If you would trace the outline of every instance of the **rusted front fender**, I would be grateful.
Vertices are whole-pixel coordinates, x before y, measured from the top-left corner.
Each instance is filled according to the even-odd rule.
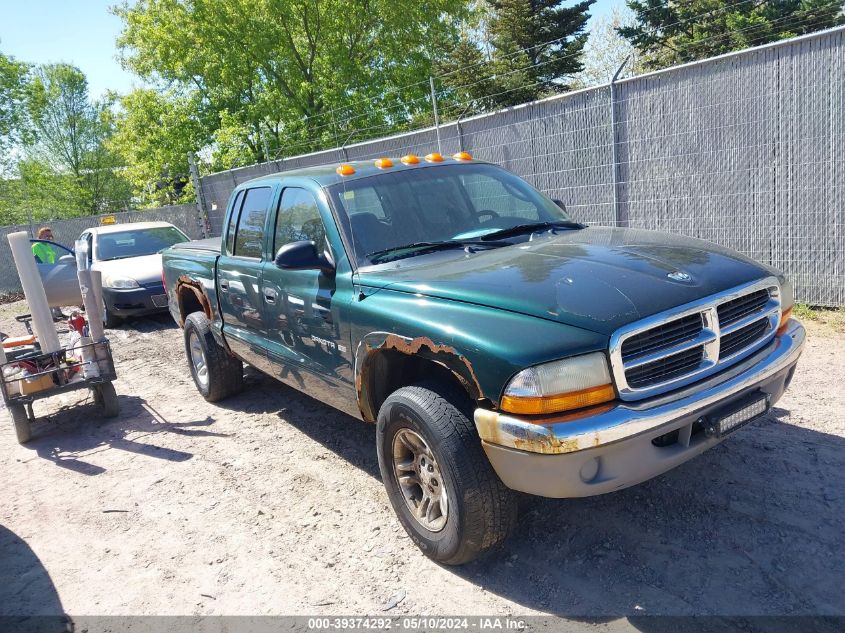
[[[448,370],[474,401],[482,398],[482,391],[471,362],[453,346],[437,342],[428,337],[408,337],[386,332],[374,332],[365,336],[358,344],[355,355],[356,392],[362,415],[366,420],[374,420],[377,414],[372,407],[372,394],[368,393],[369,375],[376,357],[381,353],[392,351],[412,357],[420,358],[435,363]]]

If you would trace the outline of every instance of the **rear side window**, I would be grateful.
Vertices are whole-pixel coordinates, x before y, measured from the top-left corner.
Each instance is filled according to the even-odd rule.
[[[237,223],[239,216],[240,207],[243,197],[243,191],[239,191],[236,196],[232,205],[232,209],[229,217],[229,221],[227,231],[226,248],[227,254],[233,254]]]
[[[326,247],[325,231],[316,201],[310,193],[302,188],[289,188],[284,189],[280,202],[276,223],[274,245],[274,254],[282,246],[288,243],[305,240],[310,240],[315,242],[318,252],[323,252]]]
[[[272,191],[268,186],[247,190],[237,227],[234,252],[234,256],[261,258],[265,225]]]

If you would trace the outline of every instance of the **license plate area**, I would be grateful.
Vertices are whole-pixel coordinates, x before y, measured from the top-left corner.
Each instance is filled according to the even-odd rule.
[[[770,395],[760,392],[755,392],[737,402],[732,403],[724,408],[719,410],[712,414],[708,415],[705,421],[705,432],[707,436],[721,438],[726,436],[767,413],[770,408]]]

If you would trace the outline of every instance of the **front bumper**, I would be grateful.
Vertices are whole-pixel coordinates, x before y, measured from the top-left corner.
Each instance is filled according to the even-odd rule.
[[[720,442],[719,438],[696,432],[698,422],[709,414],[758,391],[768,395],[772,405],[780,398],[788,385],[805,342],[805,330],[796,320],[790,320],[785,332],[760,351],[728,370],[676,392],[644,401],[605,405],[585,412],[541,418],[519,417],[478,408],[473,417],[485,451],[499,477],[509,488],[536,495],[559,498],[590,496],[615,491],[652,478],[688,460]],[[678,430],[678,440],[660,447],[651,441]]]
[[[103,288],[103,300],[108,311],[119,317],[137,316],[165,311],[168,307],[166,294],[162,285],[158,284],[139,288],[125,289]]]

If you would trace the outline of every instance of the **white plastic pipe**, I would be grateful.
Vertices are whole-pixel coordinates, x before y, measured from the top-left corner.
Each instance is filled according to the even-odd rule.
[[[89,328],[90,337],[96,342],[103,340],[104,335],[103,312],[99,308],[95,293],[92,286],[91,271],[87,270],[78,270],[77,273]]]
[[[55,352],[61,349],[58,336],[55,328],[45,292],[30,245],[28,234],[24,231],[8,234],[8,239],[24,292],[32,317],[32,323],[34,331],[43,352]]]
[[[91,269],[90,272],[91,280],[91,284],[96,300],[96,305],[101,319],[103,319],[105,311],[102,286],[102,273],[98,270]]]

